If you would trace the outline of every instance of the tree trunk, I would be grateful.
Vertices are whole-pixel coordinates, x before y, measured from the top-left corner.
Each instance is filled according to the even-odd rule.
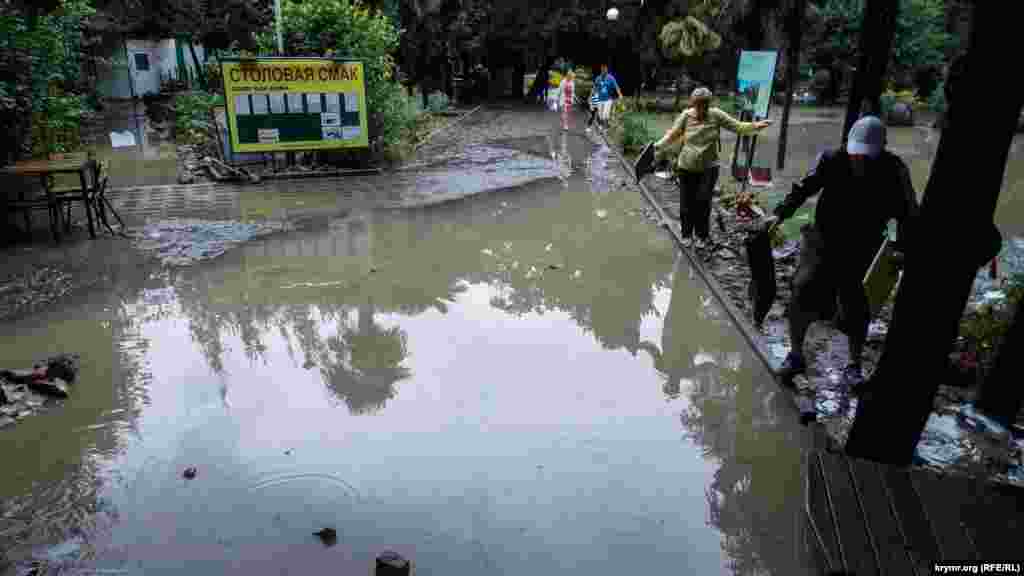
[[[208,88],[206,75],[203,68],[198,59],[193,40],[191,38],[188,43],[190,52],[194,65],[196,78],[202,90],[207,91]]]
[[[788,37],[787,56],[786,60],[787,64],[785,102],[784,106],[778,146],[777,167],[780,171],[784,169],[788,134],[788,126],[796,81],[799,74],[799,62],[800,46],[802,37],[804,16],[806,9],[806,0],[793,0],[793,5],[787,23],[787,33]]]
[[[1020,382],[1020,374],[1024,373],[1024,357],[1019,353],[1024,345],[1024,316],[1019,305],[1011,325],[1000,348],[992,373],[988,375],[981,385],[976,406],[983,412],[1008,428],[1015,422],[1021,408],[1024,389]]]
[[[889,60],[891,56],[898,8],[897,3],[890,0],[866,0],[865,15],[858,46],[860,57],[848,103],[841,141],[845,142],[850,129],[859,117],[864,100],[868,100],[871,109],[877,113],[880,109],[880,99]]]
[[[1024,92],[1016,90],[984,91],[975,89],[990,79],[985,68],[964,66],[962,76],[952,75],[949,80],[949,126],[942,132],[920,215],[907,239],[905,274],[897,298],[885,349],[876,372],[858,406],[846,449],[850,455],[900,465],[909,464],[933,406],[934,395],[947,370],[948,359],[977,269],[984,263],[986,248],[979,239],[990,237],[995,210],[1017,118],[1024,100]],[[968,56],[971,62],[997,62],[1005,53],[1002,42],[1013,35],[1021,19],[1022,3],[983,3],[976,6],[977,34],[972,35]],[[980,124],[971,114],[983,109],[987,120]],[[971,190],[970,202],[964,199],[963,190]],[[964,168],[963,160],[970,157],[970,168]]]

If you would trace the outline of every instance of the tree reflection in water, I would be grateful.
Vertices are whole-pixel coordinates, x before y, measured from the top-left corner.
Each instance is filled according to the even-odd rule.
[[[326,353],[322,358],[321,369],[325,382],[334,395],[345,403],[352,414],[367,414],[381,409],[395,394],[395,385],[411,375],[410,371],[402,365],[408,355],[406,334],[399,327],[383,328],[373,321],[373,306],[371,302],[359,307],[359,322],[354,328],[347,323],[342,324],[339,333],[328,338],[326,345]]]
[[[662,350],[652,343],[642,343],[665,381],[664,392],[672,400],[685,393],[688,401],[679,416],[687,438],[702,448],[704,457],[719,462],[719,467],[706,491],[710,523],[721,531],[731,573],[738,575],[795,574],[802,570],[802,518],[799,511],[802,502],[801,457],[805,439],[782,394],[761,366],[744,365],[736,359],[745,348],[744,343],[708,304],[709,293],[696,290],[677,259],[673,281],[673,290],[662,334]]]

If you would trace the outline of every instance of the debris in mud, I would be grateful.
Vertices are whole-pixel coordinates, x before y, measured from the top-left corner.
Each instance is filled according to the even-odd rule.
[[[38,308],[51,303],[71,292],[75,287],[75,279],[69,270],[54,266],[43,265],[39,266],[24,274],[10,276],[0,281],[0,320],[7,318],[24,311]]]
[[[599,209],[595,211],[595,215],[600,219],[605,219],[607,216],[607,211],[603,209]]]
[[[192,219],[172,219],[148,224],[141,230],[132,231],[131,236],[135,247],[144,252],[150,252],[165,265],[176,266],[187,266],[202,261],[217,258],[235,246],[260,237],[293,229],[294,225],[284,222],[265,221],[249,223],[230,221],[212,221]]]
[[[317,536],[325,546],[329,547],[335,545],[337,542],[337,531],[333,528],[327,527],[313,533],[313,535]]]
[[[31,415],[47,407],[49,398],[64,399],[68,397],[70,392],[69,383],[76,381],[79,365],[79,356],[75,354],[62,354],[34,363],[34,369],[0,370],[0,401],[0,414],[4,418],[2,427],[6,427],[15,421]]]
[[[379,555],[376,559],[375,576],[409,576],[411,569],[411,563],[396,552],[386,551]]]
[[[183,475],[184,478],[189,480],[194,479],[197,475],[197,469],[194,467],[189,467],[184,470]]]
[[[919,445],[919,464],[939,469],[953,469],[975,473],[981,470],[996,480],[1024,485],[1024,467],[1020,464],[1019,450],[1008,451],[1005,443],[988,432],[977,432],[979,420],[965,415],[978,379],[980,360],[964,350],[958,350],[958,356],[951,358],[948,376],[940,385],[935,401],[936,408]],[[848,358],[846,339],[827,321],[813,326],[806,339],[805,348],[808,353],[807,390],[797,390],[797,403],[805,407],[808,401],[813,402],[817,421],[823,425],[831,439],[842,445],[852,425],[857,400],[849,390],[829,378],[829,374],[838,374]],[[790,240],[773,249],[778,291],[777,300],[768,313],[761,330],[766,348],[778,364],[791,349],[784,312],[791,296],[790,285],[798,263],[800,240]],[[998,258],[996,279],[988,266],[978,270],[967,308],[968,312],[988,309],[1004,311],[1008,308],[1011,280],[1015,275],[1024,274],[1024,239],[1014,238],[1006,242]],[[747,290],[750,274],[749,267],[717,251],[707,268],[736,307],[750,316]],[[894,306],[890,300],[871,323],[863,357],[864,376],[870,377],[881,356]],[[718,231],[715,243],[739,252],[748,221],[738,216],[735,209],[728,209],[729,197],[715,197],[713,208],[724,216],[726,232]],[[678,208],[679,192],[671,183],[655,178],[645,184],[669,214]],[[990,438],[983,442],[978,436]]]
[[[58,377],[53,379],[37,379],[28,384],[29,389],[38,393],[60,398],[66,398],[69,396],[67,383]],[[30,407],[34,403],[38,404],[37,402],[29,402]]]

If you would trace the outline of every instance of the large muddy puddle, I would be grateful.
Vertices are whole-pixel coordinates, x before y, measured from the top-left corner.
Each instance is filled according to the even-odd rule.
[[[130,574],[198,574],[367,573],[376,554],[391,549],[413,560],[418,574],[681,573],[808,574],[802,522],[801,456],[806,439],[787,401],[667,238],[644,219],[641,195],[609,184],[606,153],[579,139],[563,148],[558,135],[551,137],[554,158],[499,144],[448,172],[486,180],[490,165],[525,174],[520,186],[414,210],[356,207],[297,231],[254,240],[210,262],[182,269],[126,267],[110,289],[90,292],[60,308],[0,327],[0,365],[17,367],[49,353],[80,353],[83,371],[67,403],[2,431],[5,474],[0,475],[0,533],[11,558],[23,563],[32,557],[69,570],[122,570]],[[338,543],[326,548],[312,533],[327,526],[337,529]]]

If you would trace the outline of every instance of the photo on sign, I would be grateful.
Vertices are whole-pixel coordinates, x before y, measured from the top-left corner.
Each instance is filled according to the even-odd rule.
[[[326,96],[326,112],[334,114],[340,114],[341,110],[340,106],[339,93],[327,93]]]
[[[249,94],[242,94],[240,95],[236,95],[235,100],[235,113],[239,115],[248,115],[252,113],[250,103]]]
[[[288,113],[304,113],[303,102],[303,95],[300,93],[288,93],[287,96]]]
[[[252,114],[264,115],[269,113],[269,101],[266,94],[252,94]]]
[[[262,128],[257,131],[258,139],[259,143],[275,143],[279,142],[279,129],[270,129]]]
[[[314,114],[320,114],[323,110],[321,102],[321,94],[317,93],[306,93],[307,109],[307,113]]]
[[[271,113],[276,114],[281,114],[285,113],[285,98],[283,92],[269,93],[270,107]]]
[[[361,134],[361,128],[358,126],[347,126],[343,127],[341,131],[343,139],[348,140],[358,138]]]
[[[340,114],[336,113],[328,112],[320,114],[321,120],[321,126],[340,126]]]
[[[323,126],[322,129],[322,138],[325,140],[340,140],[342,136],[341,128],[337,126]]]
[[[358,112],[358,95],[355,93],[344,93],[345,103],[345,112]]]

